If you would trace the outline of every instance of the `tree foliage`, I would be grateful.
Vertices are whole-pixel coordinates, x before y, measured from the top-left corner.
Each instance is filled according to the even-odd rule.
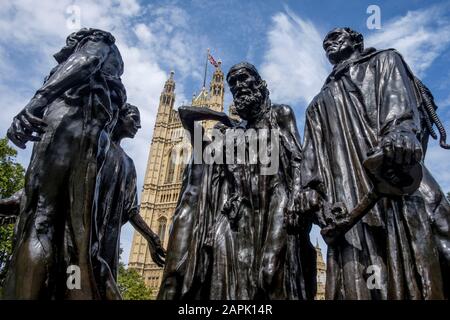
[[[0,198],[8,197],[12,195],[17,191],[23,188],[24,182],[24,174],[25,170],[20,164],[16,162],[17,151],[13,148],[8,145],[8,140],[6,137],[0,140]]]
[[[130,269],[126,269],[122,263],[121,263],[119,267],[118,278],[118,284],[119,290],[124,300],[151,300],[152,292],[150,288],[146,286],[144,280],[140,274],[136,270]]]
[[[20,164],[16,162],[17,151],[8,145],[8,140],[6,137],[0,140],[0,198],[5,198],[11,196],[17,191],[23,188],[24,182],[24,169]],[[2,225],[0,222],[0,288],[6,273],[7,263],[12,251],[12,242],[14,226],[13,224]]]

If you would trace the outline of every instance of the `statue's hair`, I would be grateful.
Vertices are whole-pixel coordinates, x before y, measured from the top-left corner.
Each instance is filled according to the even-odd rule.
[[[256,68],[253,64],[246,62],[241,62],[232,66],[228,72],[226,78],[228,83],[230,75],[238,70],[243,68],[248,70],[258,81],[262,81],[262,79],[258,72]]]
[[[247,70],[254,76],[258,83],[257,88],[263,87],[263,94],[266,99],[269,95],[269,90],[268,90],[266,82],[261,77],[255,66],[253,64],[246,62],[241,62],[232,66],[228,72],[226,78],[227,82],[229,82],[229,78],[232,73],[237,71],[238,70],[243,68]]]
[[[110,33],[99,29],[91,28],[83,28],[78,31],[71,33],[66,39],[66,45],[57,53],[54,56],[58,63],[62,64],[61,63],[68,59],[68,58],[75,50],[80,44],[85,42],[89,40],[97,41],[101,40],[111,45],[115,43],[115,37]]]
[[[138,107],[127,102],[122,107],[119,112],[119,118],[122,118],[128,115],[128,114],[135,113],[139,115],[140,115],[140,113]]]
[[[335,28],[328,32],[323,41],[323,43],[325,42],[330,34],[335,32],[337,31],[344,32],[350,35],[351,39],[353,40],[355,44],[355,48],[359,49],[362,52],[364,49],[364,38],[362,34],[348,27],[341,27],[339,28]]]

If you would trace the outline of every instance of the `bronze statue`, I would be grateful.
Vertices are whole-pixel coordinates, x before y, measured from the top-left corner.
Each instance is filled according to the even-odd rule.
[[[133,138],[140,126],[140,114],[138,108],[127,103],[120,110],[118,120],[113,130],[109,147],[97,178],[97,182],[94,211],[95,226],[92,230],[92,259],[94,266],[94,273],[96,277],[96,284],[102,299],[122,299],[116,284],[120,246],[120,230],[124,223],[129,222],[148,240],[151,257],[158,266],[164,266],[165,251],[162,247],[159,237],[153,232],[138,213],[136,179],[136,173],[133,161],[124,151],[119,144],[123,138]],[[0,218],[9,221],[20,214],[20,203],[25,190],[21,189],[9,198],[0,199]]]
[[[312,219],[321,227],[324,238],[328,243],[326,299],[442,299],[448,296],[450,259],[450,206],[442,191],[423,163],[429,134],[436,136],[431,125],[436,124],[441,134],[441,145],[446,148],[445,132],[437,116],[431,94],[412,73],[399,53],[392,49],[385,50],[365,49],[362,34],[348,28],[336,28],[328,33],[323,43],[328,59],[335,66],[320,91],[307,108],[303,150],[302,175],[303,191],[298,199],[301,208],[300,221],[290,220],[290,224],[301,224]]]
[[[189,248],[191,244],[195,219],[197,214],[200,193],[205,192],[208,186],[202,184],[203,175],[206,165],[195,163],[193,155],[183,171],[182,188],[179,196],[177,205],[173,215],[173,220],[167,248],[167,253],[166,263],[160,288],[157,299],[162,300],[177,300],[190,297],[187,292],[189,288],[184,283],[189,252]],[[184,129],[189,133],[191,146],[194,147],[195,125],[195,121],[210,120],[215,120],[232,127],[232,122],[225,113],[215,111],[207,108],[183,106],[178,108],[178,113]],[[201,147],[203,151],[210,141],[204,141]],[[203,127],[200,127],[202,137],[204,133]]]
[[[82,29],[67,37],[67,45],[54,55],[58,65],[53,69],[43,85],[25,107],[14,119],[8,133],[10,140],[23,149],[27,141],[35,141],[31,161],[26,173],[24,193],[21,204],[14,249],[4,288],[4,298],[11,299],[88,299],[100,298],[96,285],[91,260],[91,231],[94,223],[92,215],[97,173],[102,164],[97,157],[106,153],[111,131],[116,122],[119,108],[126,102],[126,93],[120,78],[123,72],[123,62],[113,36],[107,32],[95,29]],[[66,285],[68,267],[73,265],[80,267],[81,289],[69,290]]]
[[[230,69],[227,78],[241,122],[235,123],[222,114],[203,108],[184,108],[180,110],[180,117],[187,128],[192,128],[192,121],[211,119],[221,121],[216,127],[223,133],[238,129],[244,134],[257,129],[275,130],[280,134],[280,143],[269,148],[280,163],[274,174],[262,174],[266,166],[261,163],[225,163],[199,164],[198,175],[189,166],[185,173],[182,191],[174,218],[174,230],[179,230],[177,216],[182,211],[183,199],[191,199],[196,206],[192,208],[187,207],[184,211],[188,227],[182,233],[172,232],[170,236],[166,267],[159,298],[188,299],[313,299],[315,291],[315,251],[309,240],[309,226],[305,224],[299,234],[289,235],[285,227],[285,215],[297,214],[296,199],[300,191],[300,172],[301,150],[300,141],[292,109],[285,105],[274,105],[270,102],[268,89],[254,66],[248,63],[240,63]],[[253,157],[250,150],[246,150],[246,159]],[[189,185],[189,178],[194,176],[196,183]],[[237,148],[239,143],[247,143],[242,140],[232,147]],[[176,270],[176,263],[183,267]],[[172,259],[172,252],[176,253],[176,258]],[[187,194],[193,188],[196,192]],[[201,145],[202,151],[207,147]]]
[[[136,172],[133,160],[127,155],[120,145],[123,138],[133,138],[140,127],[140,113],[136,106],[126,103],[120,110],[118,119],[111,136],[110,145],[103,161],[97,178],[97,182],[94,211],[94,228],[92,228],[92,262],[98,291],[102,299],[122,299],[116,283],[118,268],[120,245],[120,231],[123,224],[130,222],[136,230],[140,232],[148,242],[151,256],[154,262],[159,266],[163,267],[165,253],[158,236],[152,231],[139,214],[136,180]]]

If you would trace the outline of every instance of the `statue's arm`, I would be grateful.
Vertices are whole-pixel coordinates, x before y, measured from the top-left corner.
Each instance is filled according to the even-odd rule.
[[[205,107],[180,106],[178,109],[180,120],[184,128],[189,132],[191,136],[191,140],[195,139],[194,138],[194,126],[196,121],[211,120],[222,122],[224,124],[231,127],[232,125],[232,120],[223,112],[218,112]]]
[[[0,199],[0,217],[3,216],[18,216],[20,211],[20,204],[24,191],[25,190],[21,189],[8,198]]]
[[[123,216],[122,224],[128,222],[147,240],[151,256],[153,260],[157,265],[162,266],[164,265],[165,252],[158,236],[151,229],[139,213],[140,208],[138,202],[136,182],[136,171],[134,163],[131,158],[127,157],[127,161],[125,163],[128,167],[126,180],[126,190],[125,188],[126,198],[124,204],[122,218]]]
[[[291,173],[291,185],[289,186],[291,191],[288,200],[285,212],[285,220],[288,233],[295,232],[310,224],[308,223],[300,223],[298,216],[300,210],[301,182],[301,173],[300,169],[302,158],[300,136],[297,127],[294,113],[291,107],[284,105],[276,106],[277,116],[277,121],[281,130],[280,131],[280,141],[283,145],[282,147],[287,151]]]
[[[35,108],[42,112],[44,107],[52,102],[64,92],[89,78],[93,74],[98,71],[108,55],[110,49],[109,45],[102,41],[88,41],[77,51],[70,56],[66,61],[61,64],[53,74],[52,73],[43,86],[39,89],[31,100],[28,106]],[[40,114],[32,113],[36,116]]]
[[[320,107],[314,100],[307,109],[305,115],[305,122],[303,146],[302,150],[301,177],[301,186],[302,190],[299,199],[300,204],[299,217],[299,222],[306,221],[312,221],[322,227],[326,225],[323,218],[323,203],[328,201],[327,179],[325,178],[331,175],[327,152],[327,144],[323,139],[324,132],[319,113]]]
[[[165,263],[164,259],[166,254],[163,248],[159,237],[154,233],[141,216],[140,214],[136,213],[130,217],[130,222],[135,229],[147,240],[152,259],[158,266],[162,267]]]
[[[300,135],[298,131],[294,112],[290,106],[285,105],[281,105],[277,107],[277,120],[281,130],[282,139],[285,141],[285,147],[289,152],[289,161],[291,169],[292,179],[291,190],[294,195],[298,195],[301,189],[301,178],[300,169],[302,158],[302,151],[301,144]]]
[[[411,79],[404,62],[400,55],[396,51],[389,50],[377,56],[376,64],[378,68],[378,78],[380,96],[379,109],[379,129],[380,147],[383,148],[387,160],[400,165],[409,165],[422,159],[422,148],[418,138],[421,129],[420,120],[420,115],[418,110],[417,101]]]
[[[27,141],[40,141],[40,135],[44,132],[47,125],[42,119],[46,107],[64,92],[82,82],[88,78],[99,69],[109,53],[110,47],[104,41],[88,41],[77,51],[70,56],[67,60],[57,67],[56,71],[52,73],[45,83],[35,94],[28,104],[15,116],[11,125],[7,133],[8,138],[17,146],[24,149]]]

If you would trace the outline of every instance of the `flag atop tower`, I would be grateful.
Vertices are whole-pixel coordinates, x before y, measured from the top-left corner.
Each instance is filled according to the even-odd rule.
[[[208,59],[211,64],[217,68],[219,65],[214,58],[210,53],[208,50]]]

